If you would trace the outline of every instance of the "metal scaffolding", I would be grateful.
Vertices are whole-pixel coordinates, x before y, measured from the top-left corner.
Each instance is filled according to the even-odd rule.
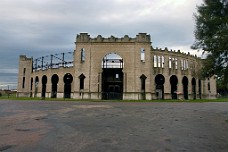
[[[33,59],[33,71],[45,70],[50,69],[56,69],[62,67],[71,67],[73,66],[74,52],[67,52],[65,53],[61,53],[53,54],[45,56],[40,57],[35,59]]]

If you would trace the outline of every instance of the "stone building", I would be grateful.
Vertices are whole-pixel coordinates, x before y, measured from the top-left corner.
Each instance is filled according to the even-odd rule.
[[[23,55],[20,56],[19,63],[18,86],[18,96],[24,96],[48,98],[64,98],[87,99],[107,99],[134,100],[173,99],[189,99],[212,98],[216,98],[216,79],[213,77],[203,80],[199,78],[198,72],[201,67],[201,59],[195,56],[177,51],[170,51],[166,48],[162,49],[153,48],[151,44],[151,37],[145,33],[139,33],[134,39],[126,35],[120,39],[113,36],[106,38],[99,35],[95,38],[91,38],[87,33],[80,33],[76,38],[75,49],[72,53],[72,61],[66,61],[64,52],[60,58],[55,55],[50,55],[50,60],[44,63],[44,57],[37,59],[29,58]],[[54,62],[54,59],[58,59],[60,62]]]

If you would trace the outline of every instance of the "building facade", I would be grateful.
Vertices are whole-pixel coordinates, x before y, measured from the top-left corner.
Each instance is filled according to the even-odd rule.
[[[72,53],[72,61],[67,61],[64,52],[59,58],[55,55],[50,55],[50,60],[47,62],[44,61],[44,57],[37,59],[29,58],[21,54],[19,61],[18,88],[18,96],[38,97],[47,98],[63,98],[86,99],[99,99],[110,100],[114,99],[123,100],[142,100],[165,99],[189,99],[216,98],[216,81],[215,77],[211,77],[204,80],[200,79],[198,72],[201,67],[201,59],[195,56],[177,51],[168,50],[167,48],[163,49],[153,48],[151,44],[151,37],[145,33],[139,33],[134,39],[126,35],[120,39],[113,36],[106,38],[99,35],[95,38],[91,38],[87,33],[80,33],[76,38],[75,49]],[[58,62],[53,61],[58,60]]]

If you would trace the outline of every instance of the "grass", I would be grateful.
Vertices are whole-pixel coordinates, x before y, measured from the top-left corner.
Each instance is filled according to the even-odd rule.
[[[228,98],[209,99],[201,99],[191,100],[193,99],[187,100],[174,100],[170,99],[162,100],[105,100],[85,99],[81,99],[63,98],[46,98],[44,99],[36,97],[37,98],[23,97],[16,97],[16,94],[3,94],[0,98],[0,100],[7,100],[5,99],[14,100],[37,100],[54,101],[83,101],[100,102],[228,102]]]

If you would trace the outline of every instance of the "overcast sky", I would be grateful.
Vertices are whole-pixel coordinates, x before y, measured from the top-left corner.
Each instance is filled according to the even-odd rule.
[[[197,51],[191,50],[190,47],[194,41],[194,28],[195,22],[192,14],[196,12],[196,5],[200,5],[204,0],[1,0],[0,11],[0,89],[9,84],[10,88],[16,88],[15,84],[13,85],[10,83],[17,83],[18,61],[19,55],[24,54],[29,57],[33,56],[35,58],[56,53],[74,51],[74,44],[76,35],[82,32],[88,32],[93,38],[100,34],[104,37],[109,37],[112,35],[116,37],[122,37],[126,35],[134,37],[141,32],[151,34],[152,44],[153,47],[165,48],[178,50],[179,49],[183,52],[189,52],[196,55]]]

